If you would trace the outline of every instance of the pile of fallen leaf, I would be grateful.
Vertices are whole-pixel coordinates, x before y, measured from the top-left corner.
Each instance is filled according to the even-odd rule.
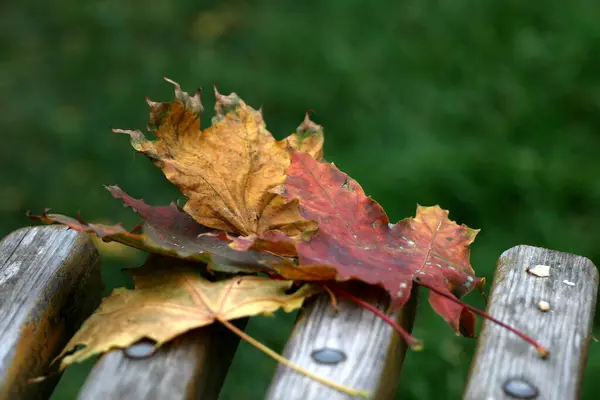
[[[218,321],[231,328],[229,320],[283,309],[289,311],[300,307],[305,299],[327,288],[332,293],[344,293],[335,289],[340,281],[356,280],[383,287],[391,296],[393,308],[401,308],[410,297],[413,285],[417,284],[430,289],[429,302],[456,332],[474,337],[475,318],[468,307],[456,300],[484,282],[476,277],[469,261],[469,247],[478,231],[448,220],[448,212],[438,207],[418,207],[416,216],[391,224],[382,207],[364,193],[359,184],[332,164],[323,160],[323,129],[307,116],[295,133],[278,142],[267,129],[261,113],[244,103],[235,93],[225,96],[215,90],[216,104],[211,126],[201,131],[199,118],[203,110],[199,90],[192,96],[182,90],[178,84],[167,79],[175,86],[175,100],[164,103],[147,101],[150,107],[149,128],[157,138],[151,142],[139,131],[113,130],[128,135],[135,150],[146,155],[187,198],[185,205],[152,206],[129,196],[116,186],[107,186],[111,194],[137,213],[143,219],[131,232],[120,225],[102,225],[47,212],[34,218],[45,223],[60,223],[76,230],[94,233],[105,241],[116,241],[152,254],[143,267],[127,270],[134,278],[134,290],[116,289],[73,337],[60,356],[61,368],[116,347],[128,347],[143,338],[150,338],[160,345],[187,331]],[[400,332],[412,347],[420,343],[405,332]]]

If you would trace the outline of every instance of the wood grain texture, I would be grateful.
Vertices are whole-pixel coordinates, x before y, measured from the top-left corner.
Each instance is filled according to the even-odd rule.
[[[292,333],[284,351],[284,356],[293,362],[314,373],[343,385],[369,392],[374,399],[392,399],[397,385],[406,349],[405,343],[393,329],[370,311],[338,296],[338,312],[333,310],[330,297],[325,294],[308,301],[299,314]],[[349,396],[318,383],[280,364],[268,390],[266,398],[270,400],[284,399],[289,400],[300,399],[304,400],[321,399],[335,400],[342,399],[348,400]],[[415,288],[408,304],[400,311],[389,313],[389,296],[381,288],[361,286],[353,289],[354,294],[358,288],[361,297],[397,320],[407,331],[411,332],[418,298]],[[323,348],[339,349],[348,357],[337,365],[323,365],[312,359],[311,352]]]
[[[238,345],[240,339],[220,324],[214,324],[187,333],[162,346],[151,357],[140,359],[127,358],[122,350],[114,350],[102,356],[93,369],[78,397],[81,400],[112,399],[178,400],[185,399],[197,399],[208,400],[217,399],[221,387]],[[244,329],[248,319],[244,318],[233,322],[239,328]]]
[[[498,263],[487,310],[491,315],[513,326],[537,340],[551,352],[547,359],[542,359],[532,346],[508,331],[490,322],[484,322],[464,396],[467,400],[514,399],[505,394],[502,387],[507,380],[513,378],[523,379],[539,389],[539,399],[550,400],[563,400],[578,399],[595,310],[599,272],[590,260],[580,256],[529,246],[517,246],[503,253]],[[536,265],[550,265],[550,276],[545,278],[537,277],[525,272]],[[538,307],[538,301],[547,301],[552,308],[544,313]]]
[[[102,287],[99,256],[88,236],[62,227],[45,226],[20,229],[10,234],[0,242],[0,399],[42,399],[48,397],[60,377],[55,375],[41,383],[27,384],[28,379],[48,374],[51,360],[58,354],[83,321],[99,304],[102,294]]]

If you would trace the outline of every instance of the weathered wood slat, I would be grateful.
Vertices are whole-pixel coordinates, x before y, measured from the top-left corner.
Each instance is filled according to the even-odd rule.
[[[112,399],[180,400],[185,399],[199,399],[208,400],[217,399],[219,392],[239,343],[239,338],[219,323],[191,331],[162,346],[151,357],[134,359],[126,356],[123,350],[114,350],[102,356],[93,369],[78,397],[81,400]],[[241,330],[246,326],[247,319],[233,321]]]
[[[99,256],[88,236],[62,227],[47,226],[20,229],[10,234],[0,242],[0,399],[42,399],[48,397],[60,377],[56,375],[40,383],[26,384],[29,379],[47,374],[51,361],[61,350],[83,321],[99,304],[102,294],[102,287]]]
[[[346,299],[338,297],[338,312],[333,310],[330,297],[325,294],[307,302],[298,317],[293,331],[284,351],[284,356],[293,362],[314,373],[345,386],[369,392],[374,399],[391,399],[396,388],[407,345],[393,329],[370,311]],[[335,400],[342,399],[347,400],[349,396],[314,381],[280,364],[267,392],[267,399],[272,400],[284,399],[289,400],[300,399],[304,400],[321,399]],[[379,287],[363,287],[361,297],[397,320],[407,331],[411,331],[418,299],[415,289],[408,304],[401,311],[389,313],[389,296]],[[347,358],[334,365],[317,362],[311,354],[322,349],[339,350]]]
[[[582,378],[595,310],[599,272],[590,260],[580,256],[529,246],[517,246],[503,253],[499,260],[488,305],[488,312],[493,316],[513,326],[537,340],[551,352],[549,358],[543,360],[532,346],[508,331],[487,321],[483,326],[464,396],[468,400],[496,399],[514,399],[506,394],[503,388],[511,379],[513,388],[521,387],[526,393],[526,382],[539,392],[538,398],[546,400],[564,400],[577,399]],[[538,277],[526,272],[527,268],[532,268],[538,265],[550,266],[550,276]],[[543,313],[539,307],[540,300],[548,302],[551,309]]]

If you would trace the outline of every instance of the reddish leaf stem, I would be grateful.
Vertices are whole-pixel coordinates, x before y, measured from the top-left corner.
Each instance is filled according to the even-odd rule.
[[[452,296],[437,289],[423,282],[418,277],[413,280],[418,284],[441,296],[462,306],[485,319],[487,319],[515,334],[527,342],[534,346],[542,358],[545,358],[549,356],[549,350],[544,347],[532,338],[513,327],[499,320],[488,314],[460,301]]]
[[[422,350],[423,347],[422,342],[415,338],[394,320],[371,304],[338,287],[323,283],[323,286],[335,293],[352,301],[367,309],[383,320],[401,335],[401,336],[411,348],[416,351]]]

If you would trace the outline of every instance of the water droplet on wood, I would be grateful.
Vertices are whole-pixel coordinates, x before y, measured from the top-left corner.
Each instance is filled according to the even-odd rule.
[[[335,365],[346,360],[347,357],[345,353],[339,350],[330,348],[321,348],[323,349],[314,350],[311,354],[311,356],[316,363],[330,365]]]
[[[156,350],[156,342],[152,340],[148,339],[143,339],[128,347],[123,350],[124,354],[129,358],[135,359],[139,359],[146,358],[152,356]]]
[[[534,386],[528,382],[522,379],[517,378],[513,378],[506,381],[503,385],[503,391],[508,395],[514,398],[521,399],[533,399],[537,397],[539,393],[538,389]]]

